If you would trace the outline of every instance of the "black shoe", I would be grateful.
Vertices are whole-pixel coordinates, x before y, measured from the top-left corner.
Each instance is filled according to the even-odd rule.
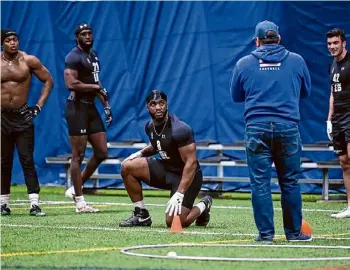
[[[299,236],[295,237],[291,237],[287,238],[287,241],[294,242],[307,242],[312,241],[312,235],[308,235],[301,232],[300,232]]]
[[[9,204],[2,204],[1,207],[1,216],[9,215],[11,214],[11,210],[8,205]]]
[[[130,218],[124,221],[119,224],[120,227],[124,227],[143,226],[151,226],[152,222],[151,217],[147,209],[142,209],[138,207],[135,207],[135,210]]]
[[[204,203],[206,207],[204,211],[202,213],[196,220],[195,225],[198,226],[207,226],[210,220],[210,211],[212,204],[212,198],[208,195],[204,197],[199,201]]]
[[[259,235],[257,236],[256,236],[254,240],[258,242],[262,242],[268,244],[274,243],[273,242],[273,237],[262,237]]]
[[[46,216],[46,213],[42,211],[40,207],[37,205],[32,205],[31,209],[30,210],[30,215],[33,216]]]

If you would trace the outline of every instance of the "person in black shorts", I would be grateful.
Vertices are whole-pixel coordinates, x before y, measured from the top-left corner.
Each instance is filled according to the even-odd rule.
[[[331,54],[334,58],[334,60],[330,68],[331,93],[327,126],[327,132],[328,136],[333,142],[334,151],[338,156],[343,172],[344,183],[347,193],[347,207],[342,211],[336,214],[330,215],[335,218],[350,218],[350,135],[350,56],[346,49],[346,37],[343,30],[336,28],[326,33],[328,49]]]
[[[150,140],[150,144],[143,149],[131,155],[123,161],[121,168],[121,174],[127,191],[135,208],[134,212],[130,218],[120,223],[120,227],[145,226],[150,226],[152,221],[144,201],[141,182],[142,181],[152,187],[171,191],[166,210],[166,224],[170,227],[172,222],[173,216],[179,215],[183,227],[187,227],[195,221],[197,226],[206,226],[210,219],[210,210],[213,199],[209,196],[205,196],[197,205],[193,207],[194,202],[201,188],[203,178],[196,154],[196,146],[193,133],[191,127],[172,114],[168,114],[168,106],[166,94],[158,90],[153,90],[147,95],[146,102],[148,111],[152,119],[148,121],[145,127],[145,131]],[[160,160],[151,156],[159,154]]]
[[[112,113],[108,101],[107,91],[102,85],[99,79],[99,73],[101,69],[100,62],[96,52],[92,49],[93,43],[93,35],[92,28],[86,23],[81,23],[76,28],[75,35],[77,46],[70,51],[65,59],[65,66],[64,75],[66,87],[71,91],[65,106],[65,114],[68,125],[69,136],[72,147],[72,158],[70,167],[73,184],[65,193],[66,197],[73,199],[76,203],[76,213],[85,213],[98,212],[98,210],[90,206],[86,203],[82,194],[82,186],[91,176],[102,161],[108,157],[106,131],[101,118],[97,110],[94,101],[97,96],[103,104],[106,117],[106,123],[109,125],[112,121]],[[87,141],[89,141],[93,148],[93,154],[82,173],[80,167],[84,157]]]
[[[34,141],[35,135],[34,120],[41,111],[53,87],[53,80],[48,70],[42,64],[38,58],[19,50],[19,39],[17,33],[9,29],[3,29],[1,32],[1,44],[3,48],[1,55],[1,198],[1,215],[11,215],[11,210],[9,206],[12,168],[15,148],[17,148],[19,158],[24,174],[27,191],[30,202],[30,215],[35,216],[44,216],[45,214],[39,206],[39,196],[40,188],[33,155],[34,151]],[[33,73],[43,84],[41,94],[35,106],[27,106],[28,99],[31,81]]]

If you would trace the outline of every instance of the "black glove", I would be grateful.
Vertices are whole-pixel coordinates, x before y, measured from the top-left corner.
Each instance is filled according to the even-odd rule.
[[[30,122],[28,121],[33,121],[36,116],[41,112],[41,107],[38,105],[34,105],[36,106],[29,107],[24,111],[21,113],[24,114],[25,120],[25,121]]]
[[[113,119],[113,117],[112,112],[110,107],[105,107],[104,110],[106,117],[106,121],[105,121],[107,124],[108,127],[111,123]]]

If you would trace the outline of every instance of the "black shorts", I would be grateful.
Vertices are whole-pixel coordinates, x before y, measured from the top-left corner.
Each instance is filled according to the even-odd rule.
[[[92,134],[106,131],[103,123],[94,103],[84,103],[80,101],[67,100],[65,107],[65,115],[68,125],[68,131],[70,136],[79,136],[88,135]]]
[[[150,186],[153,187],[166,190],[171,190],[170,198],[176,191],[179,185],[181,179],[181,175],[169,171],[165,169],[163,164],[161,160],[152,157],[148,157],[147,160],[150,172]],[[182,205],[188,209],[192,209],[195,200],[201,188],[203,179],[202,172],[199,166],[194,177],[193,181],[184,195],[183,203]]]
[[[334,113],[332,117],[332,131],[333,143],[334,153],[339,156],[347,154],[347,145],[350,141],[350,113]]]

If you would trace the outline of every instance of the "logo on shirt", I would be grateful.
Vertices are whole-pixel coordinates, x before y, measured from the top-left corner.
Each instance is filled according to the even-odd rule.
[[[333,92],[341,92],[342,90],[342,86],[340,82],[339,81],[340,73],[335,73],[333,76],[333,82],[332,86],[333,88]]]
[[[94,81],[97,82],[99,82],[99,74],[98,74],[100,69],[99,66],[98,62],[93,62],[92,65],[93,65],[94,71],[92,73],[94,77]]]
[[[259,59],[259,64],[260,70],[264,71],[271,70],[280,70],[281,63],[280,62],[276,63],[264,63],[263,60]]]
[[[163,133],[161,137],[161,138],[165,139],[165,135]]]
[[[167,154],[166,152],[162,150],[160,141],[158,139],[156,143],[157,145],[157,149],[160,156],[163,160],[170,159],[167,155]]]
[[[345,69],[345,67],[343,67],[342,66],[341,71]]]
[[[86,134],[86,129],[81,129],[80,132],[82,134]]]

